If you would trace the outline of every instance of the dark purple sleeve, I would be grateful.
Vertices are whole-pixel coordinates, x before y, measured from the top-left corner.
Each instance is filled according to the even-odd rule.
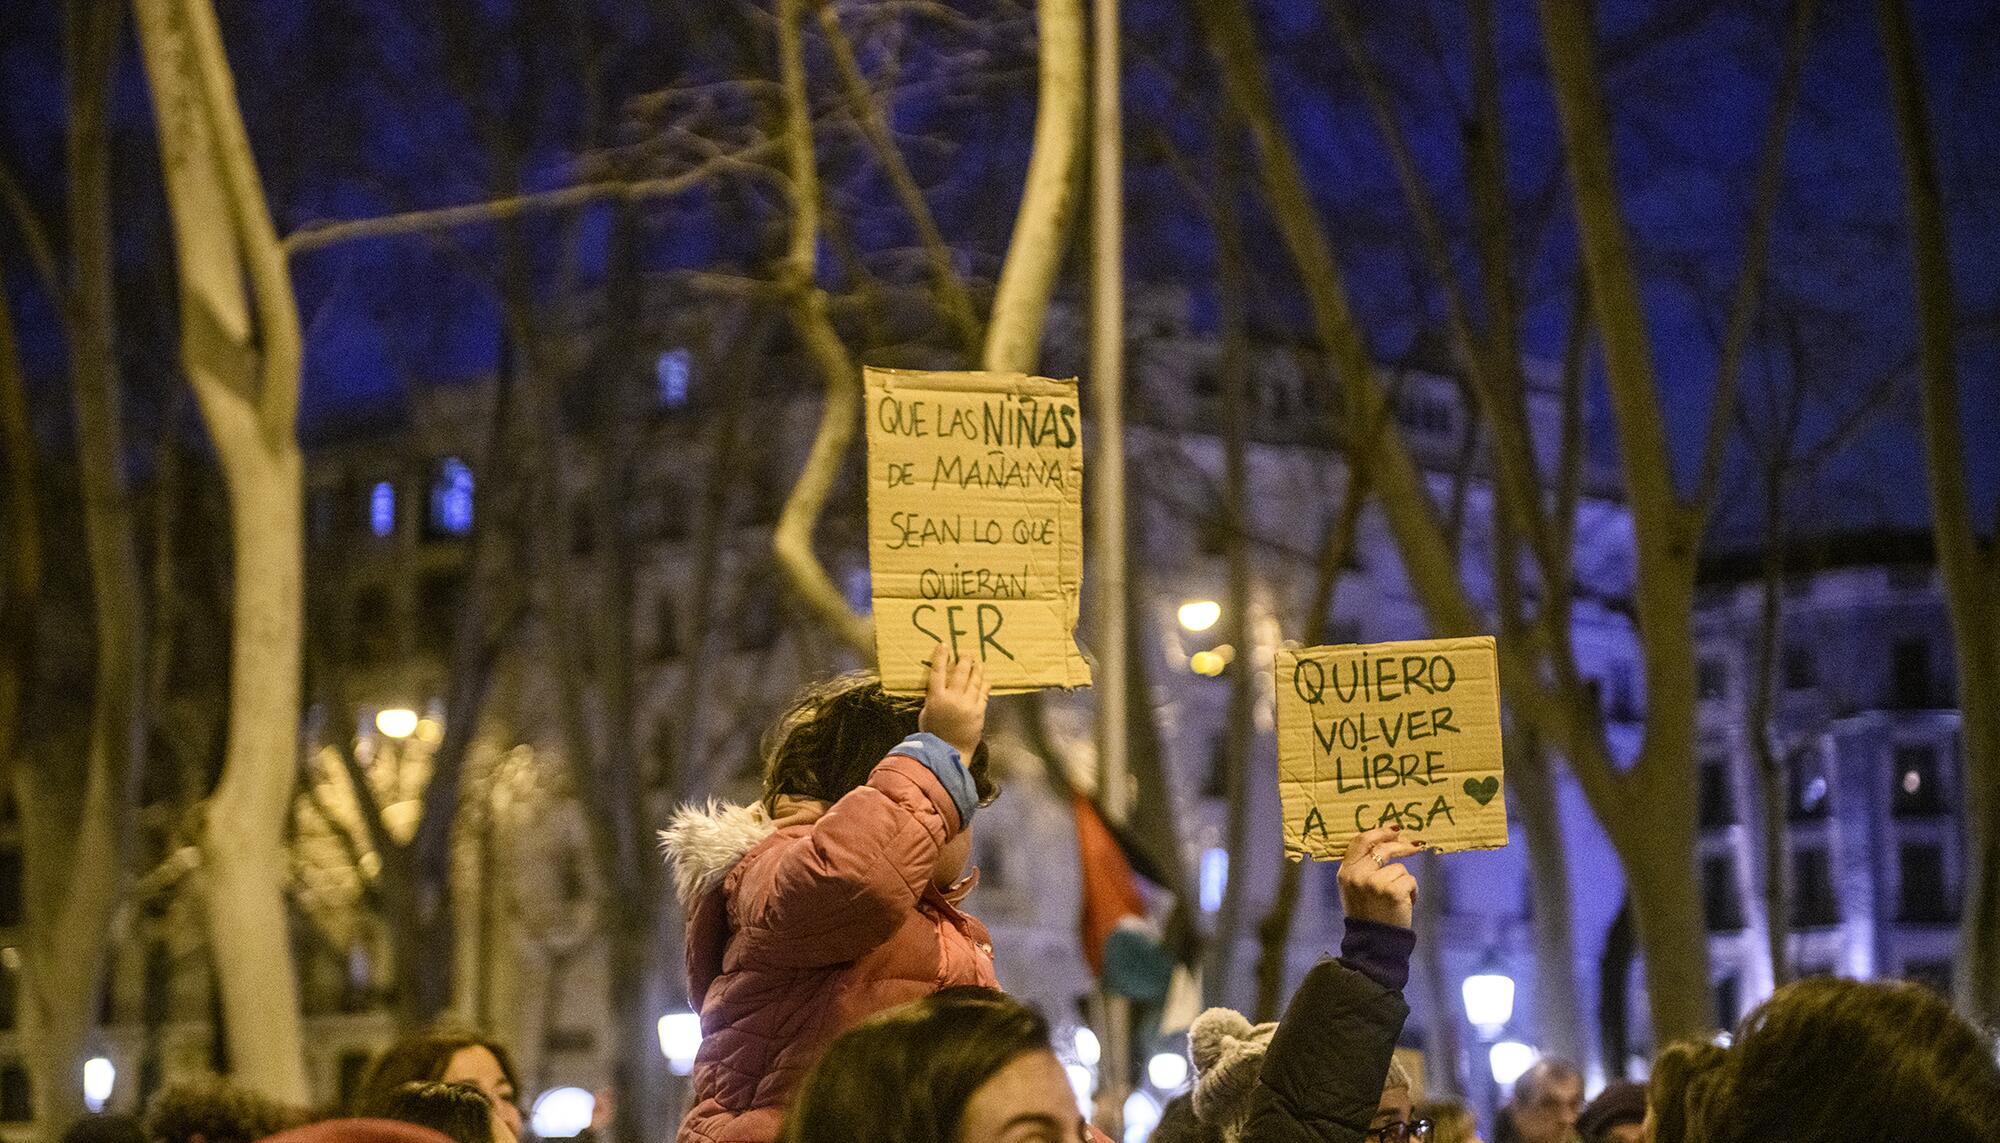
[[[1400,995],[1408,981],[1410,960],[1417,939],[1413,930],[1394,925],[1354,918],[1347,918],[1339,960],[1384,988]]]

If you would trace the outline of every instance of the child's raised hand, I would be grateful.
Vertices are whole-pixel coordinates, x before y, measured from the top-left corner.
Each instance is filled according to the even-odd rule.
[[[1348,917],[1413,929],[1414,908],[1418,884],[1411,872],[1395,860],[1417,854],[1422,848],[1422,841],[1402,839],[1398,827],[1392,826],[1366,831],[1356,836],[1344,853],[1337,877],[1343,908]]]
[[[919,728],[934,735],[956,748],[967,760],[982,740],[990,691],[981,661],[976,658],[961,658],[949,653],[943,643],[938,643],[931,660],[930,673],[925,703],[919,717]]]

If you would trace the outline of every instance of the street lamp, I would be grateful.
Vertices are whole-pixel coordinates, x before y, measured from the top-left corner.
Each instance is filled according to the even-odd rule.
[[[84,1063],[82,1076],[84,1101],[87,1109],[93,1113],[101,1113],[109,1100],[115,1086],[116,1070],[111,1060],[104,1057],[95,1057]]]
[[[1163,1092],[1175,1092],[1188,1080],[1189,1064],[1187,1057],[1177,1052],[1163,1052],[1153,1056],[1148,1063],[1147,1074],[1152,1086]]]
[[[1490,961],[1487,967],[1466,978],[1462,986],[1462,996],[1468,1020],[1480,1033],[1483,1039],[1490,1040],[1497,1036],[1512,1017],[1516,987],[1514,980],[1499,970],[1498,965]]]
[[[1490,1070],[1496,1084],[1504,1088],[1516,1082],[1538,1059],[1538,1054],[1534,1048],[1518,1041],[1504,1040],[1492,1045],[1488,1052]]]
[[[1220,604],[1212,600],[1195,600],[1183,603],[1178,610],[1178,619],[1183,628],[1191,632],[1204,632],[1213,627],[1219,620],[1221,612]]]
[[[393,739],[406,739],[417,730],[420,719],[416,711],[406,708],[386,708],[378,711],[375,721],[377,729],[384,735]]]
[[[555,1088],[544,1093],[535,1100],[530,1119],[536,1137],[543,1139],[573,1139],[589,1127],[595,1112],[595,1097],[591,1092],[574,1086]]]
[[[699,1015],[690,1011],[666,1014],[658,1022],[658,1034],[663,1055],[668,1059],[670,1069],[674,1074],[682,1076],[690,1075],[703,1038]]]

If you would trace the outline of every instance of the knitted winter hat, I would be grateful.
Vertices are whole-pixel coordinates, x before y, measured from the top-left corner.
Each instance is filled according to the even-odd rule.
[[[1235,1140],[1241,1131],[1265,1053],[1277,1026],[1276,1022],[1253,1025],[1240,1013],[1226,1008],[1211,1008],[1196,1019],[1189,1028],[1189,1049],[1196,1075],[1193,1093],[1193,1106],[1197,1119],[1220,1130],[1225,1140]]]

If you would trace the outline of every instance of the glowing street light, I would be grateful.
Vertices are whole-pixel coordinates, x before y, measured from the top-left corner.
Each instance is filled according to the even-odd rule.
[[[1076,1061],[1088,1068],[1095,1068],[1101,1059],[1101,1046],[1098,1038],[1092,1029],[1086,1026],[1080,1026],[1076,1029],[1073,1039]]]
[[[1147,1074],[1152,1086],[1163,1092],[1171,1092],[1180,1088],[1188,1080],[1189,1062],[1185,1056],[1176,1052],[1163,1052],[1153,1056],[1148,1063]]]
[[[419,715],[413,710],[406,708],[387,708],[378,711],[375,721],[378,731],[387,737],[398,740],[407,738],[417,730],[420,720]]]
[[[595,1097],[590,1091],[576,1087],[558,1087],[545,1092],[535,1100],[531,1114],[531,1124],[535,1135],[542,1139],[573,1139],[589,1128],[595,1112]]]
[[[1220,604],[1212,600],[1196,600],[1183,603],[1178,610],[1178,619],[1183,628],[1191,632],[1204,632],[1213,627],[1219,620],[1221,612]]]
[[[97,1057],[89,1060],[84,1064],[82,1077],[84,1101],[88,1110],[93,1113],[102,1112],[109,1100],[115,1086],[116,1070],[112,1061],[104,1057]]]
[[[658,1022],[658,1033],[662,1051],[669,1062],[670,1069],[674,1074],[683,1076],[690,1075],[703,1038],[699,1016],[690,1010],[664,1015]]]
[[[1514,1083],[1537,1061],[1539,1054],[1533,1047],[1517,1041],[1507,1040],[1493,1044],[1489,1051],[1489,1064],[1494,1081],[1503,1088]]]
[[[1479,1030],[1483,1038],[1490,1039],[1498,1034],[1511,1018],[1515,999],[1516,982],[1493,966],[1466,978],[1462,986],[1462,995],[1469,1022]]]

